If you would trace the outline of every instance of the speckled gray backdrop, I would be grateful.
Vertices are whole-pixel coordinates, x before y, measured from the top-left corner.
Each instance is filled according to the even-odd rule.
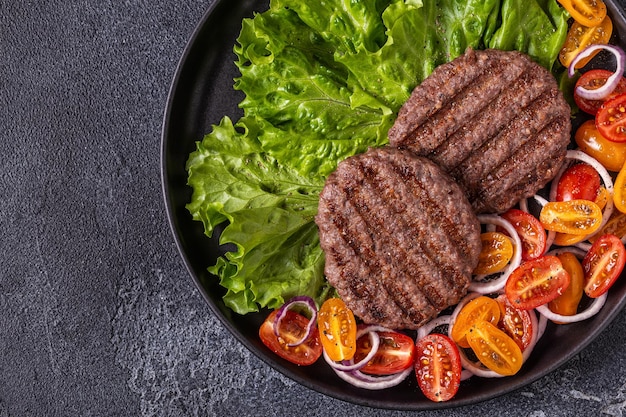
[[[418,413],[386,412],[343,403],[302,387],[276,373],[238,344],[213,316],[188,277],[170,234],[161,195],[159,154],[161,123],[169,86],[185,44],[212,1],[208,0],[66,0],[34,1],[0,0],[0,267],[0,417],[39,416],[346,416],[413,415]],[[626,332],[626,313],[622,313],[592,345],[556,372],[515,393],[475,406],[419,415],[450,416],[503,415],[516,417],[626,415],[626,358],[623,336]]]

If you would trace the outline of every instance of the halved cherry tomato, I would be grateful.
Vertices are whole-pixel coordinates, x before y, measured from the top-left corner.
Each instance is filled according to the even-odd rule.
[[[557,0],[570,14],[574,19],[574,20],[582,25],[589,26],[596,26],[603,20],[607,13],[607,9],[606,6],[602,0]]]
[[[589,234],[578,234],[556,233],[553,243],[560,246],[570,246],[588,239]],[[607,203],[609,198],[614,198],[605,187],[601,186],[596,197],[595,202],[602,211]]]
[[[400,372],[414,365],[414,350],[415,344],[412,338],[404,334],[396,332],[379,332],[380,342],[379,348],[374,356],[364,367],[360,369],[363,373],[374,375],[388,375]],[[371,342],[369,336],[365,335],[357,339],[357,348],[353,361],[358,362],[364,358],[371,350]]]
[[[619,211],[614,211],[607,223],[603,226],[599,232],[589,238],[589,242],[593,243],[601,236],[605,234],[612,234],[621,237],[626,236],[626,214]]]
[[[515,375],[521,368],[523,361],[522,351],[516,342],[503,331],[499,329],[494,325],[486,321],[478,321],[472,327],[468,333],[467,338],[472,350],[483,365],[495,372],[502,375]]]
[[[565,42],[559,54],[559,59],[563,66],[568,67],[576,56],[586,48],[593,44],[608,44],[613,31],[613,24],[608,14],[598,25],[586,26],[574,21],[567,34]],[[598,52],[590,54],[589,57],[580,60],[576,65],[577,69],[585,66]]]
[[[587,120],[578,128],[575,134],[575,140],[577,144],[582,151],[598,160],[607,170],[616,172],[620,170],[626,160],[626,142],[622,143],[613,142],[603,137],[598,130],[594,120]]]
[[[466,303],[460,311],[455,321],[450,335],[455,342],[461,347],[466,348],[470,347],[466,337],[467,333],[470,329],[477,321],[482,320],[497,324],[500,320],[501,313],[499,304],[495,299],[485,296],[480,296]]]
[[[626,213],[626,163],[619,172],[614,182],[614,188],[613,201],[616,208],[622,213]]]
[[[288,310],[285,317],[281,322],[279,330],[279,337],[274,334],[274,323],[277,312],[276,309],[267,317],[260,327],[259,332],[259,336],[264,345],[266,346],[280,357],[298,365],[311,365],[322,355],[322,349],[317,332],[312,332],[309,338],[303,343],[294,347],[287,346],[287,344],[300,340],[305,333],[309,319],[293,311]]]
[[[563,293],[559,297],[549,302],[548,306],[551,311],[557,314],[567,316],[576,314],[578,309],[579,304],[583,294],[584,280],[584,275],[582,266],[575,255],[569,252],[565,252],[556,256],[561,260],[563,267],[568,273],[570,277],[570,283]]]
[[[472,273],[477,274],[493,274],[503,269],[509,262],[513,255],[513,246],[509,237],[502,233],[498,232],[486,232],[481,234],[481,239],[482,247],[477,266]]]
[[[603,69],[593,69],[584,73],[576,82],[574,92],[574,101],[581,110],[587,113],[595,116],[601,105],[609,99],[626,92],[626,78],[622,77],[614,91],[605,98],[600,100],[592,100],[581,97],[576,90],[578,87],[582,87],[588,90],[593,90],[599,88],[604,85],[613,72]]]
[[[535,259],[544,253],[546,246],[546,233],[544,228],[536,217],[528,213],[518,209],[512,209],[502,214],[503,218],[511,223],[517,232],[522,244],[522,260],[528,260]]]
[[[504,294],[502,294],[495,300],[499,303],[501,310],[501,318],[498,327],[506,332],[518,345],[523,352],[530,344],[532,340],[532,334],[533,330],[532,321],[528,310],[524,310],[513,307]]]
[[[584,163],[578,163],[567,168],[559,180],[556,191],[556,201],[568,201],[578,199],[582,199],[595,201],[598,195],[601,185],[601,181],[600,176],[596,170],[588,164]]]
[[[428,399],[437,402],[447,401],[454,397],[458,391],[461,380],[461,372],[462,370],[460,356],[458,349],[454,342],[447,336],[440,334],[432,333],[416,341],[416,349],[415,372],[418,384],[421,390]]]
[[[585,257],[582,263],[585,279],[585,285],[584,290],[587,295],[592,298],[596,298],[607,292],[620,275],[626,262],[626,250],[623,243],[617,236],[610,234],[605,234],[595,241]]]
[[[512,272],[505,285],[505,294],[512,306],[519,309],[528,310],[538,307],[551,301],[563,293],[569,284],[570,278],[559,259],[555,256],[544,256],[534,260],[524,262]]]
[[[356,339],[357,327],[354,315],[352,312],[340,298],[330,298],[323,303],[318,312],[318,325],[320,340],[324,349],[330,358],[334,361],[350,360],[356,352]]]
[[[611,141],[621,143],[626,142],[626,94],[622,94],[604,102],[598,111],[595,118],[596,126],[602,136]]]
[[[597,204],[592,201],[579,199],[559,202],[549,202],[542,207],[539,220],[545,229],[563,233],[574,234],[590,234],[596,231],[601,226],[602,218],[602,212]]]

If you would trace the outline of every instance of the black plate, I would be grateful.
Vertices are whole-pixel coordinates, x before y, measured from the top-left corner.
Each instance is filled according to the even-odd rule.
[[[322,359],[311,367],[298,367],[280,359],[264,347],[258,339],[257,333],[264,316],[260,314],[237,315],[226,308],[221,299],[224,291],[206,269],[221,253],[215,238],[209,240],[203,233],[202,223],[192,220],[185,207],[191,196],[191,190],[186,184],[185,162],[199,140],[226,114],[237,120],[243,112],[236,106],[243,97],[241,93],[233,90],[233,78],[239,75],[234,64],[235,56],[232,50],[244,17],[251,17],[254,11],[265,11],[268,7],[268,1],[244,0],[217,0],[209,10],[197,28],[185,51],[172,84],[164,120],[162,143],[162,179],[166,207],[176,243],[193,280],[213,311],[238,340],[270,366],[303,385],[327,395],[354,403],[373,407],[408,410],[424,410],[460,406],[484,401],[520,388],[551,372],[571,358],[596,338],[626,304],[626,279],[620,279],[610,292],[607,303],[598,315],[584,322],[566,326],[550,326],[524,367],[516,376],[496,379],[473,378],[463,383],[456,397],[447,403],[434,403],[422,396],[413,378],[409,378],[399,387],[381,391],[369,391],[356,388],[339,379]],[[615,43],[626,46],[626,17],[614,0],[605,0],[614,23]]]

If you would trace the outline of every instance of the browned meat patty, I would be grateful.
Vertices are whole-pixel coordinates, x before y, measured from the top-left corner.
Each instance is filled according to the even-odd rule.
[[[458,303],[466,292],[481,249],[479,222],[462,190],[455,181],[434,163],[409,151],[386,147],[370,150],[342,161],[335,172],[330,175],[321,194],[316,222],[319,228],[321,246],[325,253],[325,273],[329,283],[336,288],[341,297],[357,316],[367,323],[374,323],[397,329],[416,329],[448,306]]]
[[[494,50],[476,51],[469,49],[464,55],[435,69],[432,74],[414,89],[411,96],[401,109],[394,125],[388,133],[391,146],[409,150],[434,161],[454,177],[465,190],[469,200],[477,213],[506,211],[522,198],[533,195],[553,178],[564,160],[571,133],[570,107],[564,99],[552,74],[522,53]]]

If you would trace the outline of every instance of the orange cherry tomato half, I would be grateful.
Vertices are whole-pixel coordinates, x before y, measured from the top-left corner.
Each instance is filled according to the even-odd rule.
[[[505,285],[505,294],[511,305],[518,309],[529,310],[549,302],[561,295],[570,283],[570,277],[557,256],[544,256],[537,259],[524,262],[512,272]]]
[[[582,151],[598,160],[607,170],[615,172],[620,170],[626,160],[626,142],[622,143],[613,142],[603,137],[598,130],[594,120],[587,120],[576,130],[575,137],[575,142]]]
[[[468,332],[467,339],[473,351],[482,364],[491,370],[499,374],[508,376],[516,374],[521,368],[523,361],[522,351],[518,345],[511,337],[491,323],[486,321],[477,321]]]
[[[522,260],[528,260],[535,259],[542,255],[545,251],[547,238],[545,230],[538,219],[532,215],[519,209],[512,209],[502,214],[503,218],[511,223],[517,232],[522,244]]]
[[[467,340],[466,336],[470,329],[476,322],[481,320],[490,322],[494,324],[499,323],[501,312],[498,302],[494,299],[486,296],[480,296],[472,300],[462,307],[455,321],[450,335],[455,342],[460,346],[464,348],[469,348],[470,346]]]
[[[603,226],[599,232],[589,238],[589,242],[593,243],[601,236],[605,234],[612,234],[621,237],[626,236],[626,214],[619,211],[614,211],[607,223]]]
[[[567,201],[581,199],[595,201],[598,195],[601,185],[601,179],[599,174],[591,165],[584,163],[577,163],[567,168],[563,173],[558,182],[556,190],[556,201]]]
[[[615,208],[621,212],[626,214],[626,164],[620,171],[615,179],[614,184],[613,203],[614,201]]]
[[[417,380],[419,387],[426,397],[432,401],[438,402],[447,401],[454,397],[458,391],[461,380],[461,373],[462,369],[459,351],[454,342],[447,336],[440,334],[432,333],[416,341],[416,358],[414,367]]]
[[[568,316],[576,314],[578,309],[579,304],[582,298],[584,285],[584,274],[582,266],[580,262],[574,254],[569,252],[565,252],[556,256],[561,260],[563,267],[568,273],[570,277],[570,284],[560,296],[549,302],[548,306],[551,311],[559,315]]]
[[[598,230],[602,222],[602,212],[598,205],[592,201],[579,199],[559,202],[549,202],[542,207],[539,220],[545,229],[563,233],[574,234],[581,234],[585,235],[590,234]]]
[[[584,26],[596,26],[601,23],[607,14],[607,10],[606,6],[602,0],[557,0],[570,14],[575,21]]]
[[[309,319],[302,315],[290,310],[287,311],[284,319],[282,319],[279,330],[279,337],[274,334],[274,323],[277,313],[276,309],[266,318],[260,327],[259,332],[259,336],[263,344],[280,357],[298,365],[311,365],[322,355],[322,347],[319,341],[319,337],[317,332],[312,332],[309,338],[303,343],[297,346],[291,347],[287,344],[299,341],[306,332]]]
[[[501,310],[501,318],[498,327],[507,333],[518,345],[523,352],[530,344],[532,340],[532,334],[533,330],[532,321],[529,311],[515,308],[511,304],[507,299],[506,295],[502,294],[495,300],[499,303]]]
[[[318,321],[319,337],[325,351],[333,361],[339,361],[352,359],[356,351],[356,341],[357,325],[353,313],[340,298],[330,298],[323,303],[318,312]]]
[[[608,15],[598,24],[589,26],[574,22],[568,31],[565,42],[559,54],[559,60],[563,66],[568,67],[577,55],[590,45],[597,44],[608,44],[613,31],[613,25],[611,20]],[[585,58],[580,60],[576,65],[577,69],[584,67],[598,52],[596,52]]]
[[[581,97],[577,91],[577,87],[582,87],[588,90],[593,90],[602,87],[610,76],[613,75],[613,72],[605,69],[593,69],[583,73],[576,82],[574,92],[574,100],[577,106],[583,111],[594,116],[595,116],[603,103],[609,99],[624,93],[626,93],[626,78],[622,77],[614,91],[607,96],[606,98],[597,100],[592,100]]]
[[[607,292],[620,275],[626,262],[626,250],[623,243],[617,236],[610,234],[603,235],[594,242],[583,260],[582,265],[584,273],[585,283],[584,291],[590,298],[596,298]]]
[[[611,141],[621,143],[626,142],[626,94],[621,94],[606,101],[602,104],[596,115],[595,122],[598,130],[602,136]]]
[[[513,255],[513,244],[508,236],[499,232],[486,232],[481,234],[481,239],[482,247],[477,266],[472,273],[477,274],[493,274],[503,269],[509,262]]]
[[[394,374],[400,372],[414,365],[414,352],[415,344],[412,338],[404,334],[396,332],[379,332],[380,342],[379,348],[374,356],[360,371],[367,374],[384,376]],[[358,362],[364,358],[371,350],[371,341],[369,335],[364,335],[357,340],[357,348],[354,357],[354,361]]]

